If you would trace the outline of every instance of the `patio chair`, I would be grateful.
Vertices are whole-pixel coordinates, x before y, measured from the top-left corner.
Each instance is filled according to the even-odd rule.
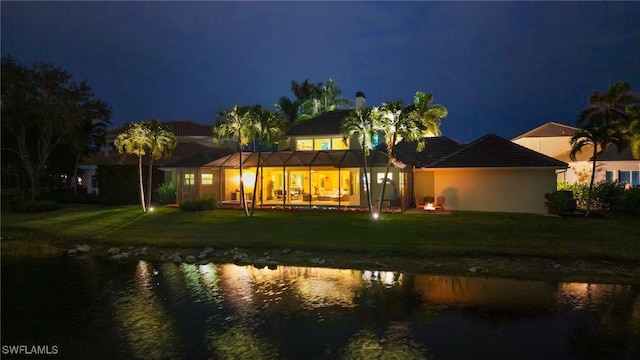
[[[444,196],[438,196],[434,205],[435,210],[438,211],[442,211],[444,210],[445,198]]]
[[[424,210],[425,203],[424,198],[423,196],[416,196],[415,198],[416,208],[419,210]]]

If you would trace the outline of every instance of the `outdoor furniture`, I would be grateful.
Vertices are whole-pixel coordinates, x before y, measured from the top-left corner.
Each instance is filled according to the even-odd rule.
[[[438,211],[442,211],[444,210],[445,198],[444,196],[438,196],[434,205],[435,210]]]
[[[416,196],[415,198],[416,208],[419,210],[424,210],[425,202],[424,197],[422,196]]]

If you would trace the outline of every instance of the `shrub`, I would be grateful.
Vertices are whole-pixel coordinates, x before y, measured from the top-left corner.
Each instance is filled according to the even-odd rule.
[[[176,201],[176,189],[175,185],[170,182],[168,183],[161,183],[156,191],[158,196],[158,200],[160,204],[174,204]]]
[[[603,181],[598,183],[594,185],[592,199],[593,197],[593,206],[599,207],[603,209],[614,210],[618,209],[622,207],[622,198],[624,194],[624,190],[617,182],[613,183]]]
[[[640,187],[636,186],[627,190],[623,191],[621,205],[619,209],[620,210],[625,212],[632,213],[640,214]]]
[[[212,210],[218,207],[218,200],[214,197],[203,197],[183,202],[180,206],[180,211],[197,211]]]
[[[26,200],[22,201],[14,202],[13,209],[15,212],[30,213],[36,213],[52,211],[60,209],[61,205],[51,200],[41,200],[37,201]]]
[[[566,191],[553,191],[553,192],[545,194],[545,205],[549,213],[558,215],[569,211],[569,200],[571,199],[570,192]]]

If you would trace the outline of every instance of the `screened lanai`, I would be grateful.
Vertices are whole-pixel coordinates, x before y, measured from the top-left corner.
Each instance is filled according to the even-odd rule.
[[[242,176],[246,198],[252,199],[254,188],[257,189],[256,200],[258,206],[281,205],[358,207],[366,206],[366,190],[364,173],[362,169],[363,159],[363,152],[356,150],[328,150],[324,151],[285,151],[256,153],[252,152],[235,153],[211,162],[202,167],[218,169],[221,201],[228,204],[240,201],[240,155],[243,163]],[[379,194],[387,161],[387,154],[383,151],[373,150],[367,157],[367,166],[373,165],[373,170],[367,176],[373,195]],[[401,170],[392,167],[389,177],[394,186],[389,186],[386,192],[398,191],[401,196],[404,192],[405,175]]]

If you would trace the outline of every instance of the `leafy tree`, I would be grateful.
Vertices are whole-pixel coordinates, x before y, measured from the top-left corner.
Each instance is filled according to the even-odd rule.
[[[2,60],[1,108],[3,140],[7,139],[12,147],[3,147],[3,151],[12,153],[12,156],[2,158],[17,160],[15,171],[23,170],[30,180],[31,186],[31,197],[34,201],[40,192],[39,180],[45,172],[53,152],[69,140],[79,149],[82,145],[86,126],[89,121],[110,121],[111,109],[103,102],[97,99],[86,82],[77,84],[69,73],[60,67],[52,64],[37,63],[30,68],[23,65],[10,56],[4,56]]]
[[[363,165],[365,184],[365,190],[367,193],[367,203],[369,212],[373,218],[372,199],[368,175],[367,162],[367,157],[373,144],[374,136],[377,135],[375,125],[376,119],[380,117],[380,113],[378,107],[368,107],[366,108],[357,108],[351,112],[348,116],[343,119],[340,125],[340,131],[343,136],[343,140],[346,144],[353,136],[357,136],[358,141],[363,151]]]
[[[149,128],[142,122],[137,123],[130,123],[126,125],[124,131],[119,134],[115,139],[114,144],[118,152],[126,154],[134,154],[138,156],[139,183],[140,193],[140,198],[143,212],[147,213],[147,208],[145,204],[145,197],[143,185],[142,162],[142,157],[146,154],[146,150],[150,148],[150,143]]]
[[[242,151],[243,147],[250,143],[254,138],[255,133],[251,121],[250,109],[246,107],[240,107],[235,104],[231,111],[220,111],[213,127],[213,138],[214,142],[219,142],[223,139],[230,138],[235,138],[237,141],[237,149],[239,153],[239,166],[241,202],[245,211],[245,216],[249,217],[249,213],[245,196],[244,188],[243,173]]]
[[[283,137],[285,128],[286,126],[283,120],[272,111],[262,109],[262,107],[258,105],[251,108],[249,112],[252,127],[259,144],[257,164],[256,174],[254,182],[254,188],[250,216],[253,216],[256,205],[256,195],[259,176],[262,172],[261,158],[262,150],[262,144],[271,145]]]
[[[78,123],[76,130],[73,135],[69,138],[69,145],[75,152],[75,156],[74,171],[72,179],[74,180],[72,186],[75,194],[77,191],[77,172],[82,156],[92,151],[98,151],[102,145],[106,145],[105,137],[108,126],[111,125],[111,110],[106,105],[95,99],[93,109],[84,120]]]
[[[148,155],[150,156],[148,176],[147,199],[147,203],[150,207],[151,202],[153,166],[153,161],[159,159],[163,156],[168,156],[172,150],[176,147],[177,143],[175,135],[167,125],[161,123],[156,119],[151,119],[153,120],[142,122],[143,126],[146,127],[146,131],[148,138],[147,147],[148,145]]]

